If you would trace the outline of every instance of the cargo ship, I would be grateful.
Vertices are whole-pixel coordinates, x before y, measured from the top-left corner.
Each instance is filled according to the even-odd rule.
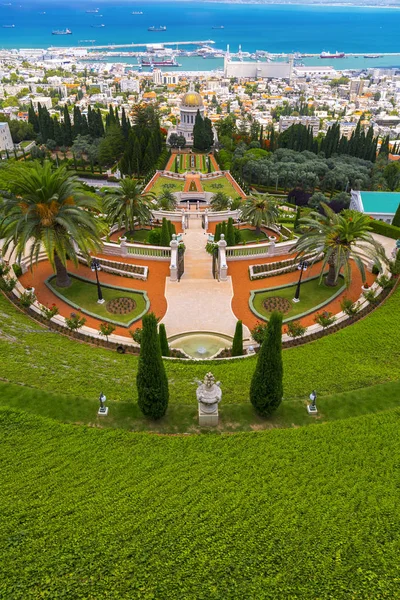
[[[91,25],[92,28],[102,28],[106,26],[104,24],[100,24],[98,25]]]
[[[224,26],[222,25],[220,26],[212,26],[212,29],[215,30],[219,30],[224,29]]]
[[[383,56],[379,54],[366,54],[368,55],[364,55],[363,58],[370,59],[375,59],[380,58]]]
[[[97,7],[96,9],[88,10],[86,10],[86,13],[91,14],[95,14],[99,12],[99,10]]]
[[[13,24],[11,25],[3,25],[3,28],[15,28],[15,25]]]
[[[148,31],[153,32],[157,32],[166,31],[167,29],[167,27],[165,26],[161,26],[161,25],[157,27],[153,26],[152,26],[148,28]]]
[[[141,61],[141,65],[144,67],[164,67],[168,66],[173,67],[178,67],[182,65],[178,64],[174,58],[142,58]]]
[[[337,52],[337,51],[333,54],[328,51],[328,52],[323,51],[322,53],[321,51],[320,58],[323,59],[332,59],[343,58],[345,57],[345,53],[343,52]]]
[[[130,14],[135,15],[143,15],[143,11],[134,11]]]
[[[68,28],[64,30],[54,30],[52,31],[52,35],[71,35],[72,33],[72,31]]]

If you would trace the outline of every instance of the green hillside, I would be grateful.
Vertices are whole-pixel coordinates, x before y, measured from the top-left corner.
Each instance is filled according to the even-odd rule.
[[[398,498],[400,450],[399,443],[400,410],[305,428],[233,435],[179,436],[168,437],[101,430],[61,424],[5,409],[0,410],[0,504],[3,510],[0,525],[0,597],[8,600],[53,599],[224,599],[374,599],[399,597],[398,559],[400,547]]]

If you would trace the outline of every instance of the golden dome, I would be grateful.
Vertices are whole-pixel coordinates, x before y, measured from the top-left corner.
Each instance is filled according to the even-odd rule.
[[[183,96],[181,104],[185,106],[192,107],[202,107],[203,105],[203,101],[202,96],[198,93],[197,92],[189,91]]]

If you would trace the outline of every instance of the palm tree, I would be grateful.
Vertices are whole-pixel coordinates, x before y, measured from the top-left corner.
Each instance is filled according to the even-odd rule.
[[[227,195],[223,192],[216,192],[218,193],[214,194],[210,202],[211,208],[215,211],[223,211],[228,209],[229,207],[230,201]]]
[[[175,210],[177,206],[177,201],[175,195],[165,186],[163,186],[161,195],[158,198],[158,205],[160,209],[167,210]]]
[[[262,224],[267,226],[273,224],[278,220],[279,212],[275,202],[271,196],[260,194],[249,196],[244,203],[241,212],[241,220],[248,222],[256,228],[256,234],[260,235]]]
[[[322,280],[326,266],[330,266],[324,283],[329,286],[335,286],[342,269],[347,288],[351,282],[351,266],[350,259],[353,259],[361,274],[363,282],[365,281],[365,270],[363,259],[370,258],[380,269],[382,262],[387,262],[384,249],[380,243],[374,240],[370,233],[370,217],[358,211],[347,209],[337,214],[324,203],[320,203],[324,213],[311,212],[308,217],[300,219],[300,223],[308,229],[301,236],[292,250],[297,251],[298,255],[323,252],[324,256],[322,263],[320,280]]]
[[[70,175],[65,167],[53,170],[50,163],[46,162],[42,165],[38,162],[9,164],[0,171],[0,185],[9,192],[9,197],[4,199],[0,209],[0,238],[4,238],[4,253],[10,248],[12,253],[16,252],[18,261],[28,251],[32,264],[38,260],[39,252],[44,249],[51,264],[57,275],[56,284],[60,287],[68,287],[71,283],[66,267],[67,257],[78,265],[78,250],[88,257],[90,252],[100,250],[102,226],[95,213],[99,210],[98,199],[84,190],[78,178]]]
[[[104,201],[104,209],[110,222],[116,224],[120,227],[125,226],[126,230],[134,231],[136,220],[141,224],[149,224],[152,215],[150,205],[151,200],[154,199],[153,194],[142,194],[142,189],[135,179],[125,178],[120,183],[119,188],[110,188],[106,191],[106,195]]]

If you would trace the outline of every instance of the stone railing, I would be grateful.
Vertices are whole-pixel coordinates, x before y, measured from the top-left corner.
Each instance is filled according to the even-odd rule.
[[[241,245],[228,247],[226,251],[227,261],[239,260],[247,260],[250,258],[259,257],[257,258],[276,256],[288,254],[295,244],[297,240],[290,240],[276,244],[273,242],[254,244],[248,244],[244,246]]]
[[[281,261],[268,263],[264,265],[253,265],[249,266],[249,276],[251,280],[266,278],[295,271],[298,267],[300,258],[296,259],[294,256],[293,258]],[[300,260],[315,261],[320,259],[322,255],[311,254],[302,256]]]
[[[103,253],[107,255],[122,256],[135,256],[139,258],[144,258],[163,261],[170,261],[171,251],[170,247],[165,247],[141,244],[127,243],[124,238],[120,238],[120,243],[103,242]]]

